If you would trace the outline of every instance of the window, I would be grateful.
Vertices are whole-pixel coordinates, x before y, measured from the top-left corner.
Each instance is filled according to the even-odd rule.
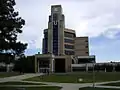
[[[68,55],[74,55],[74,51],[71,51],[65,50],[65,54]]]
[[[72,45],[66,45],[65,43],[65,48],[68,49],[74,49],[74,46]]]
[[[58,16],[55,12],[55,14],[53,14],[53,21],[54,21],[58,20]]]
[[[49,16],[49,22],[53,21],[51,20],[51,16]]]
[[[44,32],[44,38],[47,39],[48,37],[48,32]]]
[[[53,23],[53,53],[54,55],[58,55],[58,23],[56,22],[58,18],[58,15],[57,14],[53,14],[53,21],[56,21],[54,22]]]
[[[64,39],[65,44],[66,43],[70,43],[73,44],[74,42],[74,40],[68,39]]]
[[[67,32],[64,33],[65,37],[73,38],[74,36],[74,34]]]
[[[84,46],[87,48],[88,48],[88,46]]]

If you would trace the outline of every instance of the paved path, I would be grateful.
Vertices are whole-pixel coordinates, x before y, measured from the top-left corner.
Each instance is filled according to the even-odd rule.
[[[28,83],[26,82],[31,83],[39,83],[48,84],[46,85],[4,85],[6,86],[10,86],[19,87],[23,86],[24,87],[34,87],[49,86],[55,86],[64,87],[60,90],[79,90],[79,88],[87,87],[89,87],[87,86],[92,87],[93,84],[91,83],[80,83],[82,84],[78,83],[59,83],[47,82],[43,82],[29,81],[21,81],[24,79],[30,78],[42,75],[44,74],[40,73],[34,74],[36,73],[32,74],[27,74],[16,76],[1,78],[0,77],[0,82],[4,82],[15,81],[24,82]],[[95,87],[106,88],[119,88],[120,90],[120,87],[110,86],[100,86],[103,84],[111,83],[120,82],[120,80],[116,81],[112,81],[106,82],[95,83]]]
[[[0,85],[0,87],[38,87],[49,86],[53,86],[51,85]]]
[[[104,84],[115,83],[120,82],[120,80],[116,80],[118,81],[109,81],[103,82],[99,82],[95,83],[98,85],[101,84],[99,85]]]
[[[109,88],[116,89],[120,89],[120,87],[116,86],[97,86],[95,87],[104,88]]]
[[[13,81],[19,81],[24,79],[31,78],[37,76],[44,75],[42,73],[40,74],[41,73],[38,73],[34,74],[27,74],[15,76],[8,77],[0,78],[0,82],[4,82]]]
[[[20,82],[33,83],[38,83],[36,84],[41,83],[49,85],[54,86],[64,87],[60,90],[79,90],[79,88],[87,87],[88,86],[92,86],[92,84],[90,83],[78,84],[80,83],[61,83],[47,82],[43,82],[29,81],[20,81]]]
[[[60,90],[79,90],[79,88],[87,87],[91,87],[94,85],[91,83],[80,83],[82,84],[78,83],[74,84],[76,83],[61,83],[47,82],[43,82],[29,81],[19,81],[21,82],[25,82],[28,83],[26,82],[31,83],[41,83],[53,86],[57,86],[64,87]],[[119,88],[120,90],[120,87],[112,86],[101,86],[102,84],[113,83],[120,82],[120,80],[116,81],[103,82],[95,83],[95,87],[106,88]]]

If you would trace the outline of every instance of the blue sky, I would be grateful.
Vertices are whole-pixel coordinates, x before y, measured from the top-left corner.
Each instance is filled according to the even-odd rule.
[[[16,0],[16,5],[15,7],[16,11],[19,11],[20,16],[26,20],[26,24],[23,29],[23,33],[17,38],[23,42],[27,42],[29,44],[28,47],[28,48],[25,53],[27,55],[32,55],[38,52],[39,51],[41,52],[42,45],[43,31],[44,29],[48,27],[48,16],[50,15],[50,11],[51,5],[61,4],[63,9],[63,12],[65,16],[65,26],[68,28],[74,29],[76,32],[77,36],[89,36],[90,53],[91,55],[94,54],[96,55],[96,61],[99,62],[118,61],[120,61],[120,55],[119,57],[120,47],[120,11],[119,13],[120,7],[120,0]]]

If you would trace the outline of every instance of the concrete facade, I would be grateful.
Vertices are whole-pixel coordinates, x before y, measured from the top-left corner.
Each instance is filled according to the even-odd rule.
[[[76,31],[71,29],[65,28],[65,17],[63,13],[62,12],[62,6],[60,5],[54,5],[52,6],[51,7],[51,15],[49,15],[48,28],[46,29],[44,29],[44,35],[42,47],[42,54],[36,54],[35,57],[35,72],[40,72],[40,70],[45,68],[51,72],[70,72],[72,69],[71,64],[77,64],[79,60],[78,61],[78,56],[84,56],[82,57],[88,56],[89,58],[89,42],[88,37],[76,37]],[[82,60],[84,59],[83,57]]]
[[[40,69],[46,69],[50,70],[48,71],[52,73],[55,72],[56,72],[55,69],[56,68],[55,64],[55,60],[57,60],[60,59],[58,60],[64,59],[65,61],[65,68],[64,66],[65,70],[64,72],[71,72],[71,66],[72,60],[70,56],[65,56],[67,55],[61,56],[55,56],[51,54],[36,54],[35,57],[35,72],[40,72]],[[45,66],[41,67],[40,62],[42,61],[46,61],[47,60],[49,62],[47,66],[43,67]],[[60,64],[60,63],[59,62],[59,64]]]
[[[75,53],[74,48],[76,35],[75,30],[70,29],[66,28],[64,30],[64,44],[63,42],[64,46],[64,54],[67,55],[74,55]]]
[[[61,5],[54,5],[56,6],[51,6],[51,15],[49,16],[48,29],[48,42],[47,40],[48,44],[48,51],[47,52],[53,53],[57,55],[64,54],[64,44],[63,46],[64,40],[64,27],[65,29],[64,20],[64,15],[62,13],[62,9]],[[57,47],[58,45],[57,50],[58,48],[57,52],[54,52],[54,44],[57,43]],[[57,38],[57,39],[54,38],[58,37]],[[56,32],[58,33],[53,33]]]
[[[75,55],[78,56],[89,56],[89,42],[88,37],[76,37],[75,40]]]

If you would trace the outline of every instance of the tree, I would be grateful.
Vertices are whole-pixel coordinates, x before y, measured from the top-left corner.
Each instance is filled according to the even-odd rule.
[[[34,59],[35,61],[35,56],[29,56],[27,57],[23,57],[19,58],[16,62],[15,60],[15,65],[13,70],[16,71],[28,73],[34,73],[35,71],[35,63]]]
[[[25,43],[23,43],[17,40],[18,33],[19,34],[23,33],[22,32],[22,28],[25,24],[25,20],[20,17],[18,17],[19,13],[17,12],[15,12],[14,7],[16,5],[15,0],[0,0],[0,56],[5,58],[0,59],[0,62],[10,63],[13,59],[14,58],[16,57],[14,56],[19,56],[19,57],[24,55],[24,51],[27,47],[27,44]]]

